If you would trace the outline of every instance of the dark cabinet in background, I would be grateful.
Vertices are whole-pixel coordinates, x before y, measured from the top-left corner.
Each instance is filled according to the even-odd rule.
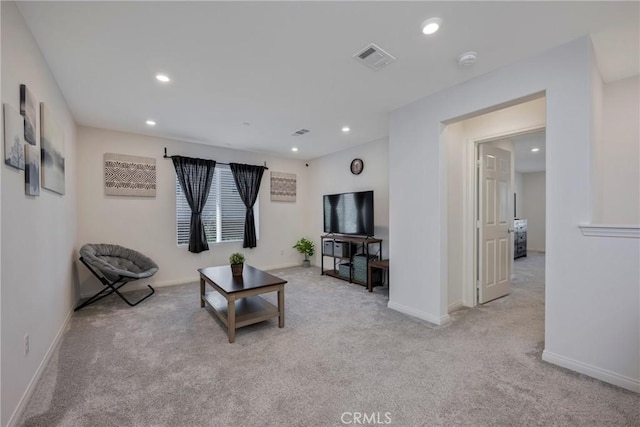
[[[527,256],[527,219],[515,219],[514,222],[514,259]]]

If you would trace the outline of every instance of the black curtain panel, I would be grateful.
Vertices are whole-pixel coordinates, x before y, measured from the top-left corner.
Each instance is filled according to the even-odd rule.
[[[205,231],[202,220],[202,211],[206,203],[211,185],[216,162],[213,160],[191,158],[179,156],[173,156],[172,159],[176,172],[178,180],[183,190],[186,199],[192,211],[190,225],[190,233],[188,250],[194,253],[198,253],[209,250]]]
[[[230,163],[230,168],[232,172],[237,189],[246,209],[243,246],[245,248],[254,248],[257,244],[256,240],[255,225],[253,207],[256,201],[258,195],[262,177],[264,172],[265,167],[251,165]]]

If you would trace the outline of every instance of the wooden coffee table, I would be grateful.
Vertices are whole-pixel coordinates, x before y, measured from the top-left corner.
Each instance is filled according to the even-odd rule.
[[[229,343],[235,342],[235,329],[263,321],[273,317],[279,317],[279,327],[283,329],[285,322],[284,284],[288,283],[284,280],[246,264],[245,263],[242,276],[233,276],[229,266],[210,267],[199,269],[200,277],[200,303],[203,308],[206,302],[218,317],[228,328]],[[275,291],[278,293],[278,304],[277,308],[258,295]],[[207,292],[205,284],[209,284],[213,289]]]

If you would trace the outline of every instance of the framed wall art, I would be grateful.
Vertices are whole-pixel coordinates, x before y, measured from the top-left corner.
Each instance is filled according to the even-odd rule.
[[[271,190],[271,201],[296,202],[297,182],[297,178],[295,174],[279,172],[270,172]]]
[[[3,104],[4,131],[5,164],[18,169],[25,169],[25,141],[23,136],[24,130],[24,118],[8,104]]]
[[[50,190],[63,195],[65,192],[65,168],[64,145],[64,138],[63,133],[44,103],[40,103],[41,135],[41,162],[42,180],[41,184],[43,188]]]
[[[22,84],[20,86],[20,113],[24,118],[24,138],[29,144],[36,145],[36,129],[37,117],[36,104],[31,94],[26,85]]]
[[[35,146],[29,144],[25,144],[25,195],[38,196],[40,193],[40,150]]]
[[[115,196],[125,196],[156,197],[156,159],[152,158],[118,154],[108,153],[104,153],[104,160],[105,194]]]

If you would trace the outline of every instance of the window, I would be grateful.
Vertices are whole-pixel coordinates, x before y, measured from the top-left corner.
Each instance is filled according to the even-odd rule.
[[[231,170],[225,165],[216,165],[209,195],[202,214],[203,222],[208,243],[213,243],[237,241],[242,241],[244,236],[244,227],[246,208],[239,196]],[[176,177],[176,207],[177,229],[177,245],[188,245],[191,211],[177,178]],[[258,213],[259,199],[254,206],[254,213],[256,225],[256,236],[258,237],[258,226],[259,222]]]

